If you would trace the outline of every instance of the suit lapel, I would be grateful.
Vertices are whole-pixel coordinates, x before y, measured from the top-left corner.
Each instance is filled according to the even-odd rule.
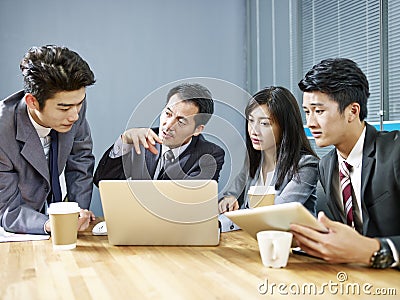
[[[366,133],[363,150],[362,168],[361,179],[361,198],[364,199],[364,194],[368,178],[369,178],[375,160],[374,156],[375,152],[375,150],[376,130],[371,125],[367,124]]]
[[[157,148],[158,152],[158,154],[156,155],[147,150],[143,151],[145,152],[145,162],[147,169],[148,174],[150,175],[151,179],[153,179],[158,162],[161,155],[161,145],[157,143],[156,143],[155,147]]]
[[[17,108],[16,113],[16,139],[24,144],[21,149],[21,155],[50,183],[50,177],[49,170],[46,158],[44,154],[43,147],[41,143],[38,135],[29,118],[26,105],[22,99]]]
[[[200,135],[198,136],[193,136],[191,142],[184,152],[179,156],[178,160],[181,168],[185,174],[186,174],[199,158],[195,153],[200,153],[197,151],[195,151],[198,140],[203,137]]]
[[[365,190],[368,183],[368,178],[370,177],[371,171],[375,163],[375,145],[377,132],[375,128],[367,123],[366,124],[366,134],[363,149],[362,169],[361,176],[361,194],[360,192],[361,197],[363,220],[363,233],[365,234],[367,231],[369,220],[369,216],[368,212],[366,208],[365,198]]]
[[[336,220],[340,221],[345,223],[346,221],[341,204],[339,202],[341,198],[337,199],[334,195],[335,195],[335,191],[338,187],[338,183],[334,176],[338,177],[338,160],[337,156],[336,149],[333,149],[327,156],[328,162],[327,167],[324,171],[327,175],[327,180],[325,184],[325,193],[329,200],[327,204]]]
[[[58,133],[58,169],[60,173],[63,171],[63,168],[66,164],[68,158],[71,151],[72,146],[74,142],[75,128],[75,124],[74,127],[69,131],[65,133]]]

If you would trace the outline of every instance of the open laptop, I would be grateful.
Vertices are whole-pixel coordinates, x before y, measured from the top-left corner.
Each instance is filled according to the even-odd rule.
[[[197,245],[202,246],[219,244],[218,207],[218,189],[217,182],[212,180],[104,180],[99,183],[100,194],[104,216],[106,223],[109,243],[113,245]]]

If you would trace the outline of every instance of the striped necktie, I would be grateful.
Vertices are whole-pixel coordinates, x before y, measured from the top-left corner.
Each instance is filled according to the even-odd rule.
[[[352,167],[352,166],[345,161],[343,161],[340,165],[339,174],[340,180],[340,184],[343,198],[344,212],[345,212],[347,225],[354,227],[353,218],[353,207],[352,186],[350,176],[350,171]]]

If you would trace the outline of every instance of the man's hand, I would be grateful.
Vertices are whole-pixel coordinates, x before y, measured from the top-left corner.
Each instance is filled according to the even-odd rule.
[[[237,210],[239,209],[239,204],[236,198],[232,196],[226,196],[218,203],[219,213],[224,213],[228,211]]]
[[[50,233],[51,231],[50,220],[47,220],[45,224],[45,229],[46,233]]]
[[[90,221],[94,221],[95,219],[95,215],[90,211],[86,209],[81,209],[78,220],[78,231],[83,231],[87,229],[89,227]],[[48,220],[45,224],[45,228],[46,232],[50,233],[51,231],[50,220]]]
[[[321,258],[332,263],[358,263],[369,264],[372,254],[380,248],[380,244],[378,240],[363,236],[351,227],[341,223],[330,220],[322,211],[318,215],[318,220],[328,229],[328,233],[322,233],[310,228],[296,224],[291,224],[290,228],[298,245],[306,252],[311,255]]]
[[[78,231],[83,231],[85,230],[89,227],[90,221],[94,221],[95,219],[95,215],[90,211],[86,209],[81,209],[78,220]]]
[[[155,142],[162,144],[162,140],[160,138],[152,129],[148,128],[132,128],[124,132],[121,136],[123,143],[128,144],[133,144],[135,150],[138,155],[140,154],[140,145],[142,145],[152,153],[155,154],[159,154],[155,146]]]

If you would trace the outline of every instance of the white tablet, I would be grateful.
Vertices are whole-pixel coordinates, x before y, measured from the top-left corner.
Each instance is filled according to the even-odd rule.
[[[294,223],[312,228],[325,233],[327,230],[300,202],[293,202],[289,203],[279,204],[254,208],[252,209],[243,209],[227,212],[224,214],[237,225],[248,233],[254,238],[256,239],[257,232],[267,230],[276,230],[289,231],[290,227],[290,224]]]

